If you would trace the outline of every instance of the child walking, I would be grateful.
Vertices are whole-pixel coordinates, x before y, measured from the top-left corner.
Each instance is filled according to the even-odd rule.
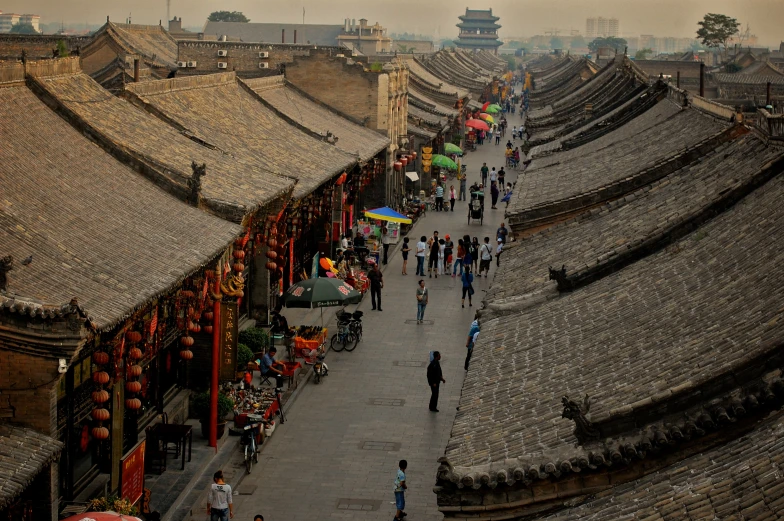
[[[400,521],[407,515],[404,511],[405,505],[405,490],[407,489],[405,472],[407,468],[407,460],[399,460],[399,468],[397,472],[395,482],[394,481],[395,489],[394,487],[396,509],[395,520]]]

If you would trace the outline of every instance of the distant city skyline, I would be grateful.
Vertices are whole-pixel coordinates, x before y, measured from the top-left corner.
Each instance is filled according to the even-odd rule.
[[[500,17],[500,35],[504,38],[536,35],[554,27],[567,34],[576,29],[585,36],[586,19],[592,17],[614,18],[621,21],[620,36],[651,34],[679,37],[694,37],[698,27],[697,23],[707,12],[722,13],[735,18],[759,37],[759,44],[777,47],[784,38],[784,1],[778,0],[676,0],[664,0],[654,3],[643,0],[602,0],[589,3],[579,0],[553,0],[545,4],[522,4],[516,0],[472,0],[464,5],[448,0],[402,0],[392,3],[381,0],[332,0],[328,2],[309,0],[270,4],[247,0],[171,0],[171,15],[182,17],[184,27],[201,27],[210,12],[218,10],[240,10],[254,22],[301,23],[304,7],[306,23],[341,23],[344,18],[366,18],[380,23],[392,32],[404,32],[436,35],[436,27],[440,27],[440,38],[456,38],[458,17],[466,8],[481,9],[493,8],[494,14]],[[72,23],[102,24],[108,15],[113,21],[124,22],[130,15],[134,23],[157,25],[159,21],[166,23],[166,0],[118,0],[108,3],[101,0],[80,0],[76,2],[55,2],[51,0],[0,0],[0,10],[5,12],[34,13],[41,15],[41,24]]]

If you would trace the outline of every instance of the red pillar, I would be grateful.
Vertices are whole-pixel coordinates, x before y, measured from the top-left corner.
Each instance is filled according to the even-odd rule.
[[[219,383],[220,331],[220,303],[216,298],[214,305],[212,359],[210,394],[210,412],[209,435],[209,447],[215,447],[217,453],[217,425],[218,405]],[[214,289],[215,293],[220,293],[220,284],[222,277],[222,262],[218,262],[216,268],[215,287]]]

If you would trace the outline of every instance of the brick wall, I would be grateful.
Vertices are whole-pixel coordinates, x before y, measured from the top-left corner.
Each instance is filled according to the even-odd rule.
[[[179,41],[178,46],[178,62],[196,62],[196,67],[187,67],[178,69],[178,75],[207,74],[223,71],[235,71],[243,77],[262,76],[267,75],[270,70],[279,73],[281,64],[291,63],[295,56],[307,56],[314,49],[314,45],[254,43],[204,41]],[[217,67],[219,62],[227,63],[227,69],[221,69]],[[261,52],[268,52],[268,58],[258,57]],[[268,65],[268,69],[260,69],[260,62]],[[219,56],[218,51],[226,51],[227,56]]]
[[[2,341],[0,341],[0,386],[3,390],[3,399],[0,403],[1,408],[12,407],[15,415],[9,420],[15,424],[31,428],[46,435],[54,436],[56,420],[56,412],[55,387],[60,376],[57,371],[58,360],[47,359],[29,354],[21,353],[4,349]]]
[[[69,51],[74,51],[77,47],[82,48],[91,41],[91,37],[85,36],[81,37],[53,35],[22,35],[2,34],[0,37],[0,59],[16,59],[20,58],[23,50],[26,52],[29,59],[51,58],[53,54],[52,51],[56,48],[59,41],[65,42],[66,46]]]

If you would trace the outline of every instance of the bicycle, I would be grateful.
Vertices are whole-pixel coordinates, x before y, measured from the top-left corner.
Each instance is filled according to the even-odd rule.
[[[364,314],[362,311],[355,311],[351,313],[345,311],[345,308],[341,308],[336,314],[336,316],[338,323],[347,323],[351,331],[357,339],[357,342],[361,341],[363,333],[362,318]]]
[[[244,445],[244,462],[247,473],[250,475],[253,463],[258,463],[258,452],[256,444],[256,438],[258,437],[262,423],[252,423],[245,426],[241,438],[241,444]]]
[[[331,339],[331,348],[337,352],[345,350],[350,352],[354,350],[359,340],[351,330],[348,322],[338,321],[338,322],[338,331]]]

